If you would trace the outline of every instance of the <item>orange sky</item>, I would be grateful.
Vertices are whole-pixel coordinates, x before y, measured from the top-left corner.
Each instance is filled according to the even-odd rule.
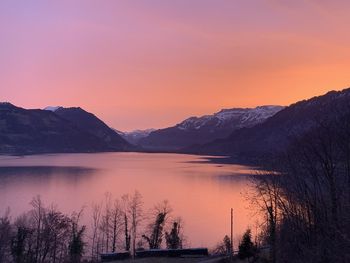
[[[248,107],[266,104],[278,104],[287,105],[298,100],[322,94],[333,89],[339,90],[349,86],[350,66],[350,1],[306,0],[302,1],[274,0],[188,0],[100,1],[96,0],[22,1],[5,0],[0,2],[0,100],[7,101],[26,108],[42,108],[48,105],[80,106],[94,113],[115,128],[122,130],[153,127],[158,128],[174,124],[189,116],[212,113],[222,108],[239,107]]]

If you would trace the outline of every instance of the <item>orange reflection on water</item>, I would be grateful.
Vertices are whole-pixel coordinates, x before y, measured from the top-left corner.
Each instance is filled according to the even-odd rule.
[[[0,204],[3,209],[9,205],[14,216],[30,208],[29,203],[33,196],[40,194],[46,204],[55,203],[63,212],[70,213],[85,206],[85,212],[84,223],[90,226],[90,208],[93,203],[98,203],[103,200],[106,192],[110,192],[113,196],[119,198],[126,193],[133,193],[136,189],[142,194],[145,212],[161,201],[168,199],[173,209],[173,217],[181,216],[184,222],[184,230],[189,245],[213,247],[216,243],[222,240],[225,235],[230,233],[230,209],[234,207],[234,232],[237,237],[249,226],[254,229],[255,219],[254,214],[246,197],[247,193],[250,189],[247,175],[253,171],[248,167],[233,165],[223,165],[201,162],[201,157],[188,155],[166,154],[120,153],[100,153],[98,154],[69,154],[43,155],[20,157],[1,157],[0,166],[5,168],[0,168]]]

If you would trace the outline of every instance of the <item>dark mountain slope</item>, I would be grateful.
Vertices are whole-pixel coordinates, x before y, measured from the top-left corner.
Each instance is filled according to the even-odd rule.
[[[268,119],[263,123],[250,128],[246,128],[235,131],[227,138],[213,141],[207,144],[193,146],[186,149],[185,152],[208,154],[230,155],[239,159],[264,158],[282,151],[287,147],[292,140],[301,136],[306,132],[320,124],[332,122],[350,112],[350,89],[346,89],[341,91],[332,91],[322,96],[315,97],[308,100],[301,101],[291,105]]]
[[[54,111],[55,114],[68,121],[80,129],[89,133],[99,138],[105,142],[111,150],[123,151],[132,149],[132,146],[118,134],[114,130],[109,127],[102,121],[93,114],[86,111],[79,107],[66,108],[60,107]]]
[[[155,150],[175,151],[194,144],[201,144],[209,142],[215,139],[228,137],[234,130],[246,127],[251,127],[263,122],[268,118],[269,118],[285,107],[279,106],[261,106],[254,108],[242,108],[224,109],[212,115],[207,115],[200,117],[192,117],[185,120],[175,126],[151,132],[148,136],[140,140],[139,144],[146,149]]]
[[[55,114],[49,111],[37,110],[28,110],[17,107],[9,103],[0,103],[0,153],[7,153],[25,154],[34,153],[61,152],[90,152],[106,150],[106,146],[98,137],[78,129],[74,125]]]

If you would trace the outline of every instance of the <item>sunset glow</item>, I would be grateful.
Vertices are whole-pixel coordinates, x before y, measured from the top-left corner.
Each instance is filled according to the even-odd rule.
[[[229,0],[168,1],[160,0],[138,1],[38,1],[9,1],[0,2],[0,99],[27,108],[43,108],[49,105],[80,106],[94,113],[110,125],[120,130],[129,130],[145,128],[159,128],[172,125],[192,115],[210,114],[223,108],[248,107],[270,104],[287,105],[302,99],[322,94],[332,89],[339,90],[349,86],[350,66],[349,1],[291,1],[263,0],[259,1]]]

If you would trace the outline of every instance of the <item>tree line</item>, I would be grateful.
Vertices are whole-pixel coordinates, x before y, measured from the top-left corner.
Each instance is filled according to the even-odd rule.
[[[350,116],[338,114],[338,118],[331,121],[327,120],[317,121],[317,126],[302,136],[293,138],[293,143],[283,154],[278,156],[271,167],[275,172],[260,172],[255,177],[255,195],[252,199],[261,209],[265,219],[262,229],[261,237],[262,243],[269,247],[269,262],[350,262]]]
[[[58,210],[54,205],[45,206],[39,196],[35,197],[30,203],[31,209],[12,220],[9,208],[0,219],[0,262],[31,263],[58,262],[98,262],[102,253],[107,253],[127,251],[134,257],[137,250],[149,249],[158,249],[163,247],[175,249],[183,247],[185,238],[182,229],[183,225],[181,218],[173,218],[172,209],[167,201],[160,202],[149,211],[144,211],[142,197],[140,193],[136,191],[131,195],[127,194],[115,199],[110,193],[105,194],[104,200],[80,211],[67,215]],[[82,225],[83,221],[90,221],[90,225]]]

